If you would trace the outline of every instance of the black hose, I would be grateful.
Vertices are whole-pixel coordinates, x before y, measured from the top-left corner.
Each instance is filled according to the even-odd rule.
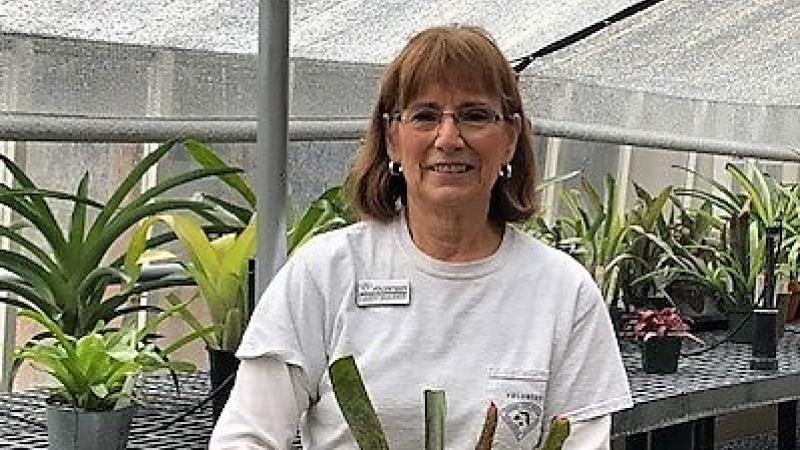
[[[587,37],[601,30],[610,25],[625,19],[638,13],[658,3],[663,0],[643,0],[591,25],[543,47],[528,55],[510,60],[514,70],[518,74],[536,59],[562,49]]]
[[[229,375],[223,382],[214,389],[205,397],[185,411],[167,422],[153,428],[152,431],[163,431],[182,421],[189,416],[204,406],[210,401],[217,397],[234,379],[237,373],[235,372]]]
[[[750,310],[748,313],[743,320],[742,320],[720,339],[713,341],[709,344],[696,350],[685,352],[681,351],[681,355],[686,357],[699,355],[713,349],[726,342],[735,334],[741,330],[747,322],[753,319],[754,311]]]

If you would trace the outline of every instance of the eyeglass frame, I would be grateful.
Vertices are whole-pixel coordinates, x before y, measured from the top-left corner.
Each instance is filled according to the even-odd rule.
[[[438,113],[438,119],[433,127],[429,129],[422,129],[414,127],[415,130],[421,132],[432,132],[438,129],[442,124],[446,115],[450,115],[455,125],[461,134],[465,131],[460,127],[463,120],[459,120],[458,115],[459,111],[446,110],[442,110],[432,107],[425,107]],[[520,117],[519,113],[514,113],[510,115],[504,114],[488,107],[480,108],[490,111],[494,114],[492,122],[488,122],[483,126],[476,128],[471,128],[467,127],[468,130],[475,131],[480,131],[491,125],[496,124],[501,121],[510,121]],[[393,121],[408,124],[412,122],[410,119],[402,117],[403,111],[396,110],[391,113],[382,113],[383,119],[390,123]],[[461,109],[463,110],[476,107],[467,107]]]

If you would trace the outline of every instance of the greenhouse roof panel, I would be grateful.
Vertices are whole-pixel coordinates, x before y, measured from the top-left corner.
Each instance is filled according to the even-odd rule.
[[[634,0],[522,0],[517,2],[460,0],[392,0],[379,2],[360,0],[321,1],[317,0],[297,0],[291,2],[291,56],[355,62],[387,62],[413,33],[429,25],[457,22],[482,25],[492,33],[509,57],[522,56],[634,4]],[[174,47],[236,53],[253,53],[257,51],[258,1],[252,0],[0,0],[0,31],[156,46]]]
[[[631,18],[616,24],[576,44],[534,62],[524,73],[558,79],[571,79],[586,83],[700,99],[733,101],[742,103],[800,105],[800,3],[796,0],[671,0],[662,2]]]

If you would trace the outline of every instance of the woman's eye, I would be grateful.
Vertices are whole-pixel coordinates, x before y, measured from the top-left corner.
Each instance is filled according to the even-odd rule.
[[[483,108],[472,108],[459,111],[459,120],[470,123],[487,123],[492,121],[494,117],[493,112],[487,109]]]
[[[438,122],[440,114],[435,110],[419,110],[412,113],[410,117],[411,121],[418,122]]]

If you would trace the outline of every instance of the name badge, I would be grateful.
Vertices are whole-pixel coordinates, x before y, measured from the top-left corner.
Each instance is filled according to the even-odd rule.
[[[409,285],[409,280],[374,280],[359,280],[357,284],[356,304],[361,307],[380,306],[401,306],[410,304]]]

